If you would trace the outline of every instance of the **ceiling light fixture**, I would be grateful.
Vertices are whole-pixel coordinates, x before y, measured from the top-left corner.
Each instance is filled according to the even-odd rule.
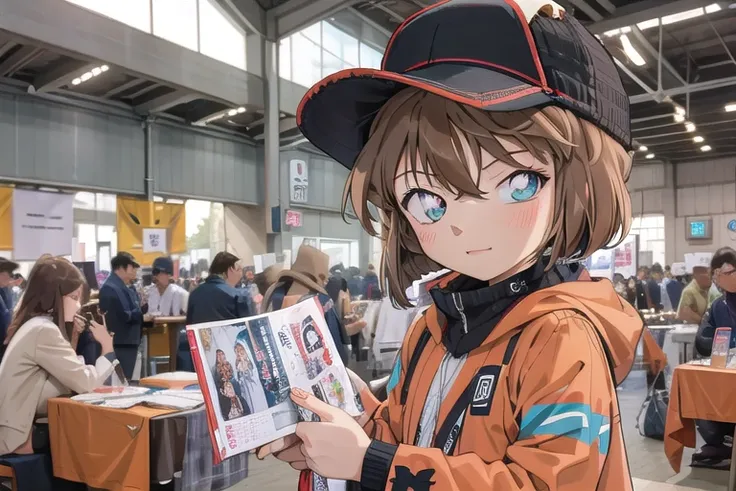
[[[693,139],[694,142],[696,143],[700,143],[704,142],[704,138],[701,136],[695,136]]]
[[[109,65],[100,65],[102,66],[92,68],[90,71],[86,72],[78,77],[75,77],[71,82],[72,85],[78,85],[100,75],[105,72],[109,70]]]
[[[725,111],[728,112],[735,112],[736,110],[736,103],[730,103],[725,106]]]
[[[681,115],[686,115],[686,112],[684,108],[680,106],[676,105],[675,106],[675,113]]]
[[[241,107],[237,108],[237,113],[240,114],[244,113],[246,112],[246,108],[244,107]]]
[[[721,11],[723,7],[718,3],[714,3],[705,7],[701,7],[669,15],[661,18],[662,24],[667,25],[699,17],[705,14],[712,14]],[[660,19],[656,18],[638,23],[637,26],[640,30],[644,30],[656,27],[658,27]],[[736,8],[736,3],[731,3],[728,8],[732,9]]]
[[[652,159],[656,156],[655,155],[654,153],[651,153],[647,154],[645,158],[648,159]]]
[[[620,39],[624,52],[630,60],[633,63],[637,66],[644,66],[646,63],[646,61],[641,55],[634,47],[626,34],[621,34]]]
[[[712,150],[712,147],[709,145],[705,145],[700,148],[702,152],[707,152]]]
[[[675,114],[673,115],[675,123],[681,123],[685,121],[685,116],[680,114]]]
[[[642,146],[639,147],[639,151],[644,152],[648,151],[648,147],[642,145]]]
[[[227,112],[228,116],[235,116],[237,114],[237,110],[236,109],[232,109]]]
[[[695,123],[687,122],[685,124],[686,131],[689,132],[694,132],[696,129]]]

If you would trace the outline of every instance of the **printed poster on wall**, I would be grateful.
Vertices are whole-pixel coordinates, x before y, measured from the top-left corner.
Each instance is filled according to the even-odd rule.
[[[13,219],[13,259],[34,261],[44,254],[50,254],[56,256],[72,256],[73,228],[73,203],[74,195],[70,194],[41,192],[29,190],[15,189],[13,195],[12,215]]]
[[[290,161],[290,201],[293,203],[306,203],[308,200],[308,170],[306,161],[302,160],[294,159]]]
[[[143,250],[144,254],[159,252],[165,254],[167,253],[167,229],[161,228],[143,228]]]
[[[636,276],[638,254],[637,247],[637,236],[632,234],[614,249],[614,273],[620,273],[624,278],[628,278]]]

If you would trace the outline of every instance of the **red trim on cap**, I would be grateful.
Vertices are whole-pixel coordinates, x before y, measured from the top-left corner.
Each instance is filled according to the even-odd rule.
[[[305,104],[326,86],[344,79],[368,77],[392,81],[432,93],[456,102],[480,109],[500,103],[515,100],[528,95],[541,92],[542,88],[538,86],[532,86],[509,95],[490,100],[483,100],[485,95],[494,93],[495,91],[478,94],[472,94],[472,98],[436,86],[420,80],[392,72],[365,68],[343,70],[325,78],[309,89],[299,104],[296,117],[297,125],[301,126],[303,111]]]
[[[539,56],[538,50],[527,20],[523,12],[516,2],[512,0],[504,0],[516,13],[520,21],[529,45],[534,62],[537,68],[543,90],[548,93],[552,92],[547,83],[546,77]]]
[[[384,52],[384,56],[382,60],[381,69],[385,71],[385,66],[386,54],[388,54],[397,35],[402,32],[406,25],[422,14],[430,10],[438,7],[444,4],[449,2],[451,0],[443,0],[431,5],[426,7],[416,12],[405,19],[396,29],[393,33],[387,44],[386,50],[385,48]]]
[[[501,65],[475,59],[465,58],[437,58],[427,61],[421,62],[406,69],[404,73],[438,63],[464,63],[481,65],[510,73],[538,86],[543,86],[542,82],[520,72]]]

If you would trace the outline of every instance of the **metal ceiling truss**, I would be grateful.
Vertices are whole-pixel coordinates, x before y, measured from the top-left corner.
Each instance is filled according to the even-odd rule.
[[[70,84],[73,79],[81,76],[85,73],[90,71],[101,64],[93,64],[88,61],[72,60],[61,64],[47,72],[40,74],[33,79],[32,86],[36,92],[49,92]]]

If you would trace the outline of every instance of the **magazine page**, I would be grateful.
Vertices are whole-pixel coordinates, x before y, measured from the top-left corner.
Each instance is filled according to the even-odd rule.
[[[342,409],[353,416],[358,416],[362,411],[358,397],[352,386],[348,373],[338,353],[326,322],[319,300],[315,297],[288,308],[270,314],[270,321],[274,327],[278,326],[278,347],[282,356],[291,386],[300,388],[313,394],[322,401]],[[307,411],[301,409],[301,415],[304,420],[313,420],[312,415]]]
[[[342,408],[354,416],[360,413],[348,374],[338,355],[316,297],[282,310],[250,318],[188,326],[187,333],[198,379],[204,396],[213,447],[217,449],[216,462],[258,447],[294,432],[301,415],[289,398],[291,385],[307,390],[329,403]],[[312,415],[304,414],[310,420]]]

